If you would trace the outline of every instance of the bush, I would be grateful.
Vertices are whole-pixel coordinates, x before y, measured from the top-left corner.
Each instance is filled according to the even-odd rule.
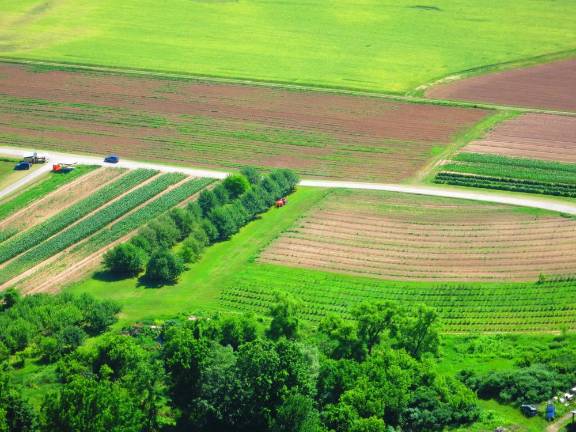
[[[148,263],[145,276],[146,280],[157,283],[176,283],[184,268],[181,260],[168,250],[162,249],[155,252]]]
[[[168,249],[175,245],[180,240],[181,234],[173,219],[167,216],[162,216],[148,224],[150,229],[154,230],[156,237],[155,249],[160,248]]]
[[[238,222],[238,217],[235,213],[235,208],[231,205],[224,205],[226,206],[219,207],[212,211],[210,215],[210,219],[218,231],[220,240],[227,240],[238,231],[239,227]]]
[[[131,243],[124,243],[113,248],[104,255],[104,263],[108,271],[117,275],[122,275],[130,277],[136,276],[144,270],[147,258],[146,254],[143,250]]]
[[[233,200],[239,197],[250,189],[250,183],[247,178],[240,174],[227,176],[222,184],[227,191],[230,199]]]
[[[262,176],[258,169],[257,169],[253,167],[245,167],[240,170],[240,174],[241,174],[248,180],[251,185],[257,185],[260,181]]]
[[[214,192],[210,190],[205,190],[200,193],[198,200],[198,204],[202,211],[202,215],[205,217],[209,215],[211,211],[218,207],[221,204]]]
[[[182,240],[189,236],[191,231],[193,227],[196,222],[196,219],[192,213],[184,209],[180,208],[173,208],[169,213],[170,217],[179,231],[178,241]]]
[[[196,262],[199,258],[201,254],[203,247],[194,237],[189,237],[183,242],[182,247],[180,251],[180,257],[185,263],[189,263]]]

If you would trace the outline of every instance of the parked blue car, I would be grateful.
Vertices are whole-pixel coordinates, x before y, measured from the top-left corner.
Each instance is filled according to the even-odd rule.
[[[115,155],[109,155],[105,157],[104,162],[109,163],[118,163],[119,161],[119,157]]]

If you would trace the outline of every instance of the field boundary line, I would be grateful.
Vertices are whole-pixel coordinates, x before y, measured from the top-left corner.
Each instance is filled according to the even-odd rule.
[[[131,76],[166,78],[213,83],[253,86],[300,91],[320,92],[345,95],[378,98],[416,104],[422,104],[493,110],[502,110],[522,112],[530,112],[569,116],[576,116],[576,112],[501,105],[482,102],[472,102],[443,99],[432,99],[416,95],[393,93],[389,93],[342,87],[335,87],[306,84],[297,84],[288,82],[276,81],[253,80],[229,77],[221,77],[188,73],[182,73],[133,68],[123,68],[107,66],[101,66],[77,63],[56,62],[0,56],[0,62],[25,65],[50,67],[63,69],[74,70]]]
[[[576,56],[576,49],[570,49],[514,60],[471,68],[450,74],[440,78],[434,79],[420,85],[406,93],[408,95],[425,97],[424,95],[427,90],[435,86],[482,75],[487,75],[493,73],[503,72],[515,69],[532,67],[547,63],[567,59]]]

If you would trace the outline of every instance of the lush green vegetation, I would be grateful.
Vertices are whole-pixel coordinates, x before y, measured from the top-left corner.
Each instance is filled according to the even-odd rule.
[[[116,197],[129,190],[143,181],[155,175],[157,172],[153,170],[136,170],[129,173],[110,184],[103,187],[81,201],[58,213],[44,222],[29,229],[11,238],[0,245],[0,263],[4,262],[39,244],[53,235],[61,231],[78,220],[97,209]]]
[[[479,412],[474,395],[460,383],[433,370],[439,343],[436,315],[426,308],[402,309],[393,304],[359,305],[354,322],[345,322],[335,317],[326,320],[319,333],[312,336],[301,333],[296,305],[281,297],[270,312],[270,325],[249,315],[234,317],[209,316],[171,320],[160,326],[138,325],[124,329],[124,335],[110,335],[83,349],[66,354],[58,363],[55,371],[56,389],[44,397],[39,416],[21,395],[19,388],[11,383],[12,369],[1,373],[1,387],[10,397],[0,397],[0,410],[6,413],[3,429],[9,431],[156,431],[200,430],[326,432],[416,430],[440,431],[446,427],[469,424],[478,418]],[[17,302],[7,310],[19,307]]]
[[[0,207],[0,220],[27,206],[57,189],[63,185],[97,168],[96,166],[79,166],[74,170],[66,174],[58,173],[50,173],[46,178],[22,191],[18,194],[2,203]]]
[[[86,242],[78,246],[75,250],[79,250],[92,252],[118,239],[147,222],[170,209],[209,185],[214,180],[208,179],[192,179],[176,187],[157,198],[151,201],[122,219],[116,222],[106,229],[97,233]]]
[[[300,298],[303,317],[313,322],[318,322],[330,312],[351,318],[351,307],[363,301],[393,300],[405,304],[424,303],[437,309],[445,325],[444,329],[451,332],[486,331],[528,331],[559,330],[564,326],[572,326],[576,310],[576,304],[573,299],[576,292],[576,280],[562,280],[537,283],[469,283],[397,282],[266,264],[247,264],[226,282],[218,300],[225,309],[260,312],[268,309],[277,291]]]
[[[299,179],[291,170],[276,170],[262,177],[254,168],[245,170],[247,175],[242,174],[230,175],[220,184],[211,190],[206,189],[200,193],[198,200],[189,204],[185,209],[175,209],[151,222],[126,244],[119,245],[107,253],[104,260],[107,270],[117,276],[136,276],[146,268],[146,272],[143,279],[149,283],[162,284],[166,283],[175,284],[184,269],[183,262],[189,263],[197,261],[205,247],[217,241],[226,240],[238,232],[240,228],[270,208],[276,200],[294,191]],[[170,251],[177,243],[182,243],[178,258]]]
[[[18,161],[19,160],[15,159],[0,157],[0,185],[4,184],[3,183],[3,180],[10,174],[14,172],[14,166]]]
[[[576,197],[576,164],[572,164],[546,161],[504,157],[505,156],[469,153],[461,153],[450,163],[442,166],[442,171],[437,174],[434,181],[436,183],[504,190],[561,196]]]
[[[161,175],[150,182],[129,192],[119,200],[91,214],[78,223],[40,243],[35,247],[20,255],[10,262],[3,268],[0,277],[0,283],[5,283],[28,268],[34,266],[103,228],[108,224],[157,195],[171,185],[180,181],[186,176],[178,173],[170,173]]]
[[[350,2],[339,0],[328,4],[317,0],[303,5],[295,1],[279,2],[251,1],[247,2],[174,0],[169,8],[155,1],[100,1],[96,7],[90,1],[60,1],[56,7],[44,8],[39,0],[8,0],[1,3],[0,12],[3,18],[0,36],[11,41],[1,49],[4,56],[191,73],[204,75],[399,92],[404,92],[426,82],[466,70],[574,48],[576,37],[572,19],[576,8],[571,0],[556,0],[552,9],[547,2],[524,0],[512,3],[493,0],[480,2],[438,0],[422,5],[409,1],[364,1],[360,7],[352,7]]]

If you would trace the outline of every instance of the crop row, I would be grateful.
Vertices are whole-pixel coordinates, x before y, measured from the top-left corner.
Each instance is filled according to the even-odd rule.
[[[251,265],[235,277],[222,291],[219,300],[223,307],[265,313],[273,303],[275,292],[284,292],[302,300],[301,312],[303,318],[315,322],[332,313],[351,318],[350,307],[361,302],[394,300],[407,305],[425,303],[438,309],[447,331],[469,331],[473,330],[490,331],[531,331],[558,330],[562,324],[576,329],[576,281],[533,283],[468,283],[406,283],[374,280],[369,278],[345,276],[314,271],[280,267],[272,265]]]
[[[100,231],[93,236],[86,242],[79,246],[79,249],[91,252],[97,250],[127,234],[188,198],[206,187],[215,180],[202,178],[191,180],[175,188],[143,206],[126,217],[115,223],[108,228]]]
[[[543,170],[551,172],[563,172],[576,174],[576,164],[539,160],[508,157],[497,155],[474,153],[461,153],[453,159],[454,161],[474,164],[487,165],[496,165],[517,168],[525,168],[527,172],[534,172],[534,170]]]
[[[557,183],[548,183],[531,180],[514,179],[499,177],[471,175],[444,171],[437,174],[434,180],[435,183],[461,186],[474,187],[520,192],[541,194],[568,197],[576,197],[576,185]]]
[[[157,171],[140,169],[131,172],[123,176],[119,179],[99,189],[88,197],[57,214],[42,223],[31,228],[8,240],[0,245],[0,264],[31,248],[59,232],[88,214],[97,209],[116,197],[131,189],[139,183],[155,175]]]
[[[2,203],[0,207],[0,220],[9,216],[19,210],[23,209],[37,200],[56,190],[62,186],[97,168],[97,166],[80,166],[69,173],[64,174],[60,173],[49,173],[48,177],[43,180],[39,183],[26,189],[6,202]]]
[[[92,214],[78,223],[34,247],[5,266],[0,275],[0,284],[4,283],[17,275],[26,269],[39,263],[85,238],[93,234],[124,214],[147,201],[171,185],[180,181],[186,176],[177,173],[163,174],[149,183],[130,192],[120,199]]]

